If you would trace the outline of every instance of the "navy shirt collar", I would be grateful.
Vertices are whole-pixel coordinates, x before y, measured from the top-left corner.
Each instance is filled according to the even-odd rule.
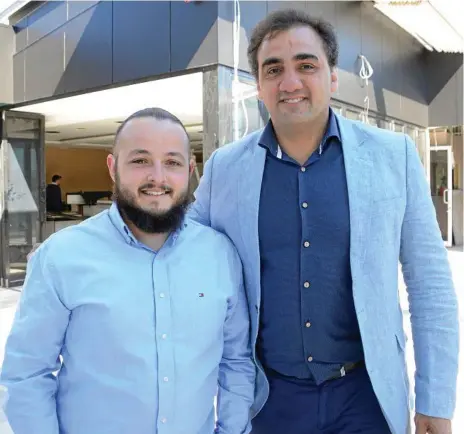
[[[259,140],[259,144],[269,150],[271,154],[278,158],[282,158],[282,151],[278,143],[274,128],[270,119],[262,133]],[[322,154],[326,148],[330,138],[336,138],[341,143],[341,138],[339,129],[336,117],[332,109],[329,107],[329,118],[324,136],[319,147],[319,154]]]

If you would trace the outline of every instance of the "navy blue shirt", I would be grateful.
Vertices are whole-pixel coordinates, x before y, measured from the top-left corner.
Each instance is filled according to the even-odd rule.
[[[345,363],[363,360],[363,350],[354,306],[350,265],[350,219],[347,186],[341,140],[336,118],[331,110],[325,135],[319,147],[302,167],[285,153],[278,144],[271,121],[267,124],[260,139],[260,145],[268,149],[263,177],[259,214],[259,236],[260,242],[262,295],[258,354],[265,368],[273,370],[283,375],[312,380],[319,384],[336,374]]]

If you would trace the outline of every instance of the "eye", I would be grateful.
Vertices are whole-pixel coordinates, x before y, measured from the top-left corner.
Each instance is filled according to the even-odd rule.
[[[133,160],[132,160],[131,164],[138,164],[136,165],[142,164],[146,164],[148,160],[141,158]]]
[[[270,75],[275,75],[279,73],[281,69],[282,68],[276,67],[272,67],[267,70],[267,74]]]
[[[311,64],[304,64],[300,65],[300,68],[304,70],[310,71],[315,69],[315,66]]]
[[[166,164],[170,166],[181,166],[181,163],[177,162],[179,161],[172,160],[168,160]]]

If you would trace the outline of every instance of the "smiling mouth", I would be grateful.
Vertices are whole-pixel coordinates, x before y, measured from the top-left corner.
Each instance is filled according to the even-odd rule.
[[[162,196],[170,193],[171,192],[167,190],[163,191],[142,190],[141,190],[141,194],[142,193],[149,196],[156,197]]]
[[[298,98],[292,98],[284,99],[280,102],[283,102],[289,104],[295,104],[301,102],[307,98],[301,97]]]

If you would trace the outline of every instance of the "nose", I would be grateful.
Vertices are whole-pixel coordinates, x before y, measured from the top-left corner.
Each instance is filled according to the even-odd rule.
[[[302,89],[303,85],[297,71],[288,70],[284,72],[280,86],[280,92],[292,93]]]
[[[148,175],[148,181],[158,185],[165,183],[166,179],[166,175],[165,173],[164,166],[161,161],[156,161],[152,166],[152,167],[149,174]]]

